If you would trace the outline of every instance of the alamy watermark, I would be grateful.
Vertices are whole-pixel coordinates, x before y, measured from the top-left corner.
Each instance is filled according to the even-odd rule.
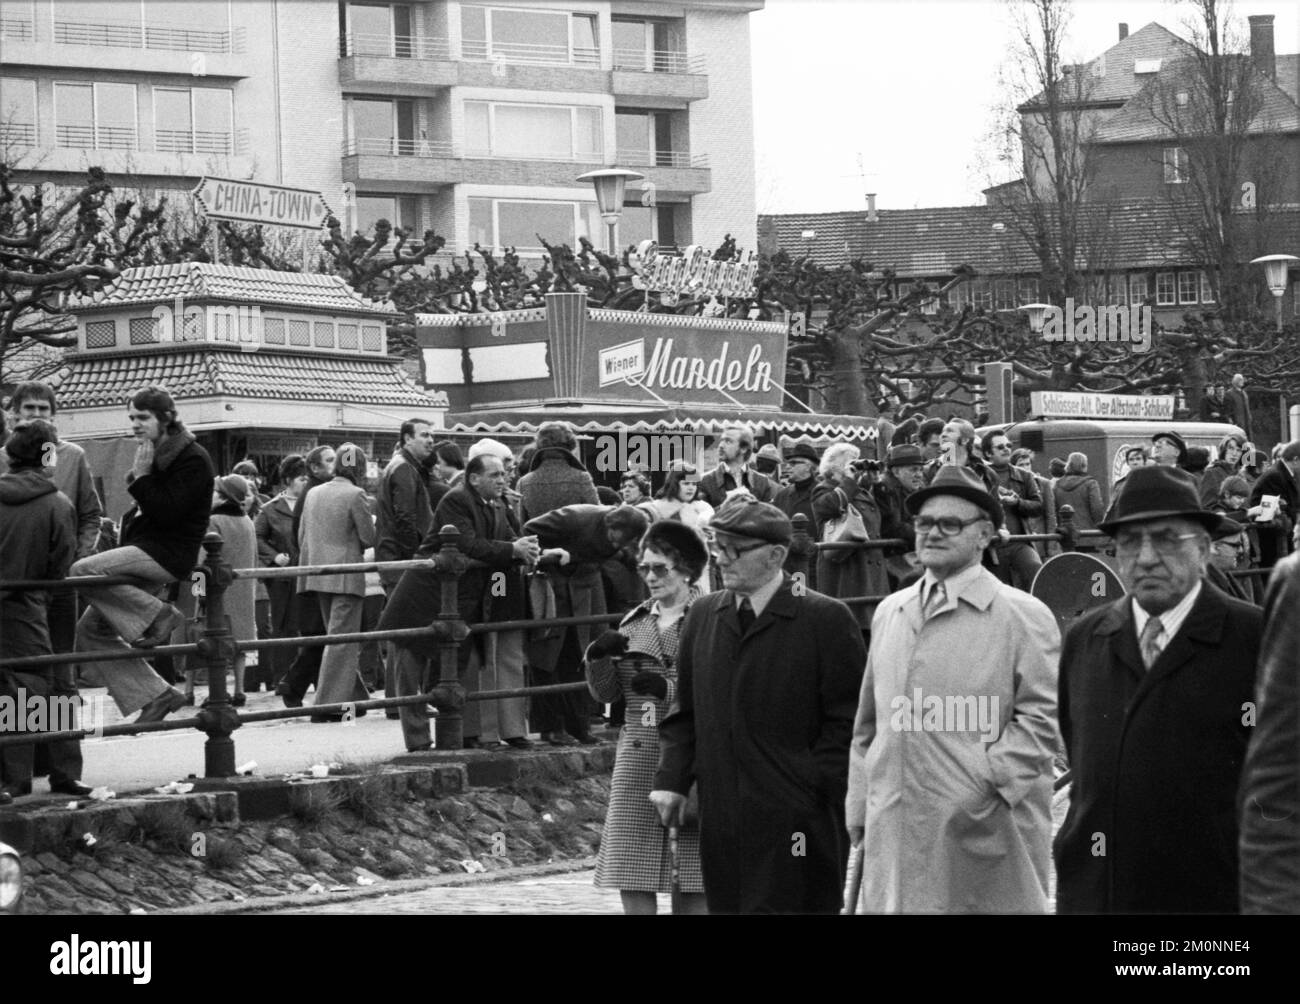
[[[682,433],[633,433],[621,430],[617,433],[597,435],[594,440],[596,469],[603,473],[618,473],[637,470],[643,473],[665,473],[685,467],[684,481],[698,482],[703,471],[707,437],[703,435]]]
[[[0,695],[0,733],[39,733],[84,730],[91,736],[101,737],[105,721],[106,700],[103,696],[57,695],[30,694],[24,687],[18,687],[13,694]]]
[[[916,687],[910,695],[897,695],[891,701],[890,728],[897,732],[950,732],[955,733],[978,732],[984,743],[992,743],[1001,733],[1000,702],[998,695],[982,695],[924,694],[922,688]]]
[[[171,304],[160,304],[151,311],[157,339],[160,343],[194,341],[220,341],[238,344],[242,351],[250,352],[257,351],[264,342],[265,328],[260,306],[256,304],[242,305],[227,304],[200,306],[186,303],[183,297],[177,296]]]
[[[1044,313],[1043,337],[1047,342],[1130,343],[1135,353],[1146,353],[1151,349],[1153,337],[1151,306],[1133,305],[1127,306],[1119,305],[1095,307],[1087,305],[1075,306],[1074,298],[1067,298],[1064,307],[1049,306]]]

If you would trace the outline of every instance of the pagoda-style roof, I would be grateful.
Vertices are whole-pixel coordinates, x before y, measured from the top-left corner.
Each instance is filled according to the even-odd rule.
[[[338,276],[290,272],[193,262],[126,269],[114,281],[93,295],[72,300],[70,310],[84,312],[150,304],[171,304],[178,298],[197,301],[208,300],[353,315],[390,316],[397,312],[391,304],[377,302],[361,295]]]

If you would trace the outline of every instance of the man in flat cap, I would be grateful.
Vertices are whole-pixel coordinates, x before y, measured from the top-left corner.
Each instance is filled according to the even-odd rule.
[[[868,912],[1047,912],[1050,867],[1052,763],[1055,746],[1055,674],[1060,635],[1054,615],[1041,601],[1002,582],[980,562],[1001,521],[1000,505],[974,471],[944,465],[929,486],[907,497],[923,577],[880,603],[873,620],[871,650],[862,684],[850,755],[847,825],[854,845],[864,840],[863,907]]]
[[[666,826],[679,821],[693,780],[698,783],[703,878],[709,913],[836,913],[840,910],[848,845],[842,820],[850,733],[866,653],[854,617],[843,603],[797,585],[782,570],[791,537],[791,522],[777,507],[749,499],[736,499],[721,508],[711,522],[713,559],[720,569],[724,588],[695,601],[687,615],[679,643],[677,696],[661,728],[661,757],[650,797]]]
[[[1126,595],[1077,619],[1066,632],[1059,675],[1059,721],[1073,775],[1069,812],[1055,842],[1058,913],[1230,913],[1238,910],[1238,789],[1253,722],[1254,683],[1263,619],[1259,608],[1227,596],[1204,579],[1213,534],[1223,518],[1202,508],[1192,477],[1168,465],[1133,469],[1111,512],[1099,527],[1112,537]]]
[[[906,507],[906,499],[924,486],[924,468],[926,460],[921,448],[915,445],[904,443],[889,447],[885,475],[872,489],[881,513],[881,534],[883,538],[905,540],[905,546],[886,553],[886,566],[892,590],[911,583],[916,577],[918,568],[915,551],[912,518]]]

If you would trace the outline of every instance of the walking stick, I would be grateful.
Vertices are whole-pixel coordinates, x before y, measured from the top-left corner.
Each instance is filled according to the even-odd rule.
[[[846,915],[852,915],[856,913],[863,878],[865,849],[865,839],[851,850],[849,888],[845,910]]]
[[[678,844],[679,830],[675,824],[668,828],[668,836],[670,860],[671,890],[671,914],[676,915],[682,914],[679,848]]]

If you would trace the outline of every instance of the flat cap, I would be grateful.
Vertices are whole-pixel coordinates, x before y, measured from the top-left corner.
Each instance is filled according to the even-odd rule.
[[[815,464],[819,463],[819,457],[816,450],[810,443],[804,442],[796,443],[796,444],[787,451],[785,457],[786,461],[792,461],[798,459],[808,460]]]
[[[789,518],[778,508],[770,504],[756,501],[751,498],[738,498],[723,505],[708,524],[709,530],[714,533],[755,539],[788,546],[792,538],[792,526]]]
[[[779,462],[781,458],[780,452],[774,444],[769,443],[763,445],[757,453],[757,457],[774,460]]]
[[[925,458],[919,447],[911,444],[902,444],[889,447],[886,463],[887,467],[917,465],[924,465]]]

